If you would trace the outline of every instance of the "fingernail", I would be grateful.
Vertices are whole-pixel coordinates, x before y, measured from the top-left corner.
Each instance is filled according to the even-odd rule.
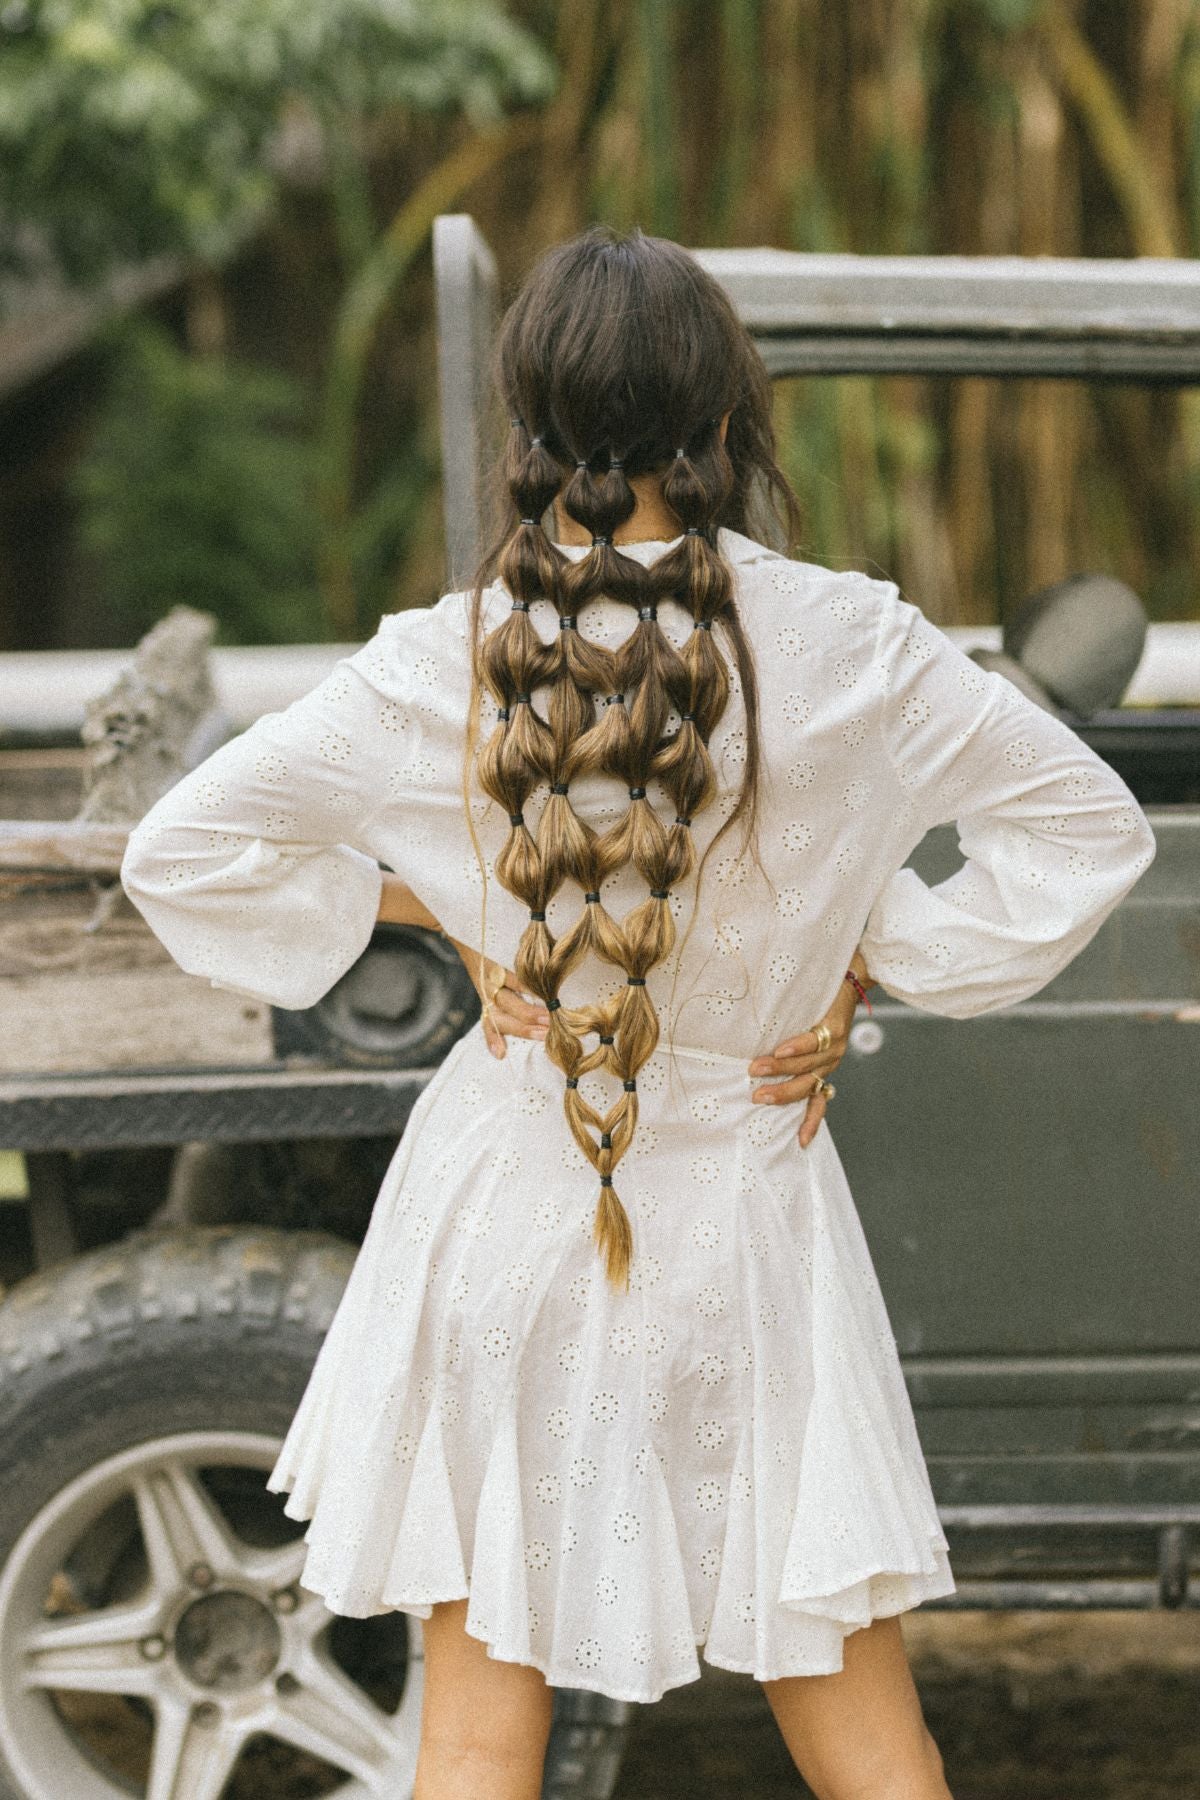
[[[533,1029],[533,1036],[537,1039],[544,1039],[548,1033],[548,1027],[541,1027],[535,1026]]]
[[[536,1022],[540,1025],[549,1026],[550,1018],[548,1012],[541,1011],[536,1016]]]
[[[749,1064],[749,1073],[753,1076],[764,1074],[768,1072],[769,1066],[769,1060],[757,1059]]]

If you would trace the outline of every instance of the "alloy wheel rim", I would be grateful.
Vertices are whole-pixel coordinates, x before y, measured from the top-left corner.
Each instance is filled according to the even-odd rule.
[[[54,1703],[53,1694],[125,1696],[148,1704],[154,1720],[145,1800],[217,1800],[249,1738],[266,1734],[345,1771],[337,1800],[409,1793],[415,1774],[422,1688],[421,1634],[409,1620],[407,1673],[397,1710],[390,1713],[375,1703],[335,1660],[327,1640],[334,1616],[319,1597],[298,1585],[307,1547],[302,1536],[262,1549],[239,1537],[200,1479],[199,1470],[225,1467],[269,1472],[279,1453],[279,1439],[249,1432],[205,1431],[158,1437],[97,1463],[61,1490],[28,1524],[0,1575],[0,1743],[27,1800],[59,1800],[68,1788],[75,1800],[128,1800],[130,1787],[89,1753]],[[52,1581],[88,1528],[125,1495],[133,1500],[148,1576],[137,1596],[62,1617],[46,1617],[45,1603]]]

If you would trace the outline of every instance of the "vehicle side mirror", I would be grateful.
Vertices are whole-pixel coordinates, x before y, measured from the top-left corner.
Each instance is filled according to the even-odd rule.
[[[1045,587],[1029,596],[1002,630],[1003,651],[1053,703],[1084,719],[1099,710],[1118,707],[1141,658],[1146,641],[1147,615],[1139,596],[1121,580],[1102,574],[1079,574]]]

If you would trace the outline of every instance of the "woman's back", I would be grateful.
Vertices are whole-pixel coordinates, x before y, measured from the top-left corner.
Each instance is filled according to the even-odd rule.
[[[1079,951],[1149,860],[1153,840],[1125,785],[1073,733],[998,674],[984,672],[888,583],[785,558],[742,535],[722,530],[719,544],[735,570],[737,604],[757,665],[764,768],[755,855],[736,824],[669,900],[679,929],[675,953],[646,977],[662,1023],[661,1045],[751,1060],[801,1021],[824,1015],[857,945],[885,990],[929,1010],[962,1017],[1033,993]],[[494,861],[510,829],[498,806],[472,785],[471,816],[487,877],[487,945],[482,944],[484,882],[462,799],[462,761],[468,721],[467,595],[450,593],[435,607],[388,615],[371,641],[287,710],[263,717],[165,795],[132,837],[124,871],[131,893],[183,968],[282,1007],[312,1004],[357,957],[374,926],[381,860],[414,888],[451,935],[505,961],[528,913],[495,879]],[[746,753],[746,714],[737,677],[710,743],[718,795],[693,824],[698,864],[737,799]],[[956,818],[968,865],[932,892],[901,866],[929,826]],[[593,773],[571,784],[575,811],[598,832],[620,815],[624,797],[611,777]],[[565,979],[563,1000],[580,1005],[619,988],[622,974],[589,953]],[[583,606],[579,629],[611,649],[629,629],[627,608],[601,597]],[[646,896],[643,878],[628,864],[603,883],[603,904],[618,920]],[[577,917],[583,894],[567,882],[546,908],[553,936]],[[693,628],[684,607],[664,601],[658,623],[675,644]],[[484,591],[485,629],[511,604],[499,583]],[[532,602],[531,622],[548,640],[557,618],[549,600]],[[648,782],[648,799],[664,822],[671,816],[659,783]],[[646,542],[622,551],[650,564],[665,546]],[[545,786],[524,809],[535,833]],[[495,706],[485,698],[479,719],[485,730]]]
[[[736,601],[757,667],[764,770],[754,854],[736,824],[669,899],[679,930],[674,954],[646,976],[662,1024],[659,1049],[641,1078],[642,1121],[704,1126],[695,1109],[696,1053],[740,1067],[828,1009],[857,946],[885,991],[930,1010],[963,1017],[1034,993],[1075,955],[1148,862],[1154,841],[1126,786],[1063,724],[963,654],[889,583],[787,559],[736,532],[722,531],[719,545],[735,571]],[[436,607],[389,615],[369,642],[287,710],[263,717],[165,795],[132,836],[124,870],[127,888],[183,968],[282,1007],[310,1005],[358,958],[375,923],[381,861],[411,885],[451,935],[505,961],[528,913],[495,879],[494,861],[510,830],[501,809],[472,783],[472,839],[461,790],[469,702],[468,595],[448,594]],[[718,795],[693,824],[698,864],[737,799],[747,747],[743,698],[735,675],[727,708],[710,740]],[[933,891],[901,865],[929,826],[956,818],[967,864]],[[577,814],[598,832],[620,815],[624,799],[612,778],[594,773],[571,784]],[[623,975],[588,953],[562,983],[564,1001],[579,1005],[617,992]],[[629,629],[628,609],[600,597],[581,609],[579,630],[612,649]],[[645,897],[645,882],[629,864],[603,882],[602,902],[618,921]],[[578,915],[583,894],[567,882],[546,908],[555,937]],[[666,600],[658,613],[663,633],[680,644],[693,626],[684,607]],[[614,1079],[598,1071],[581,1078],[593,1104],[611,1103]],[[485,629],[511,604],[499,583],[483,593]],[[557,625],[551,602],[533,601],[530,621],[547,640]],[[664,1079],[672,1048],[687,1060],[691,1080]],[[622,550],[649,565],[665,546],[646,542]],[[671,816],[659,784],[648,783],[648,798],[663,821]],[[545,785],[524,809],[535,833]]]

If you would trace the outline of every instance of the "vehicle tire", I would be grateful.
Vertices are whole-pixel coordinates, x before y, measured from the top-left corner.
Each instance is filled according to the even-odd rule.
[[[273,1008],[273,1035],[276,1054],[281,1058],[314,1057],[335,1065],[413,1069],[436,1067],[454,1043],[479,1019],[479,997],[458,953],[444,937],[426,929],[380,922],[360,957],[321,999],[306,1009]]]
[[[420,1622],[399,1611],[359,1621],[335,1616],[297,1582],[305,1530],[264,1487],[353,1263],[353,1248],[323,1233],[215,1227],[138,1231],[115,1245],[28,1277],[0,1303],[0,1465],[6,1502],[0,1521],[0,1797],[4,1800],[211,1800],[335,1794],[342,1800],[409,1794],[417,1755],[423,1670]],[[557,1691],[544,1800],[607,1800],[616,1782],[629,1707],[597,1694]]]

